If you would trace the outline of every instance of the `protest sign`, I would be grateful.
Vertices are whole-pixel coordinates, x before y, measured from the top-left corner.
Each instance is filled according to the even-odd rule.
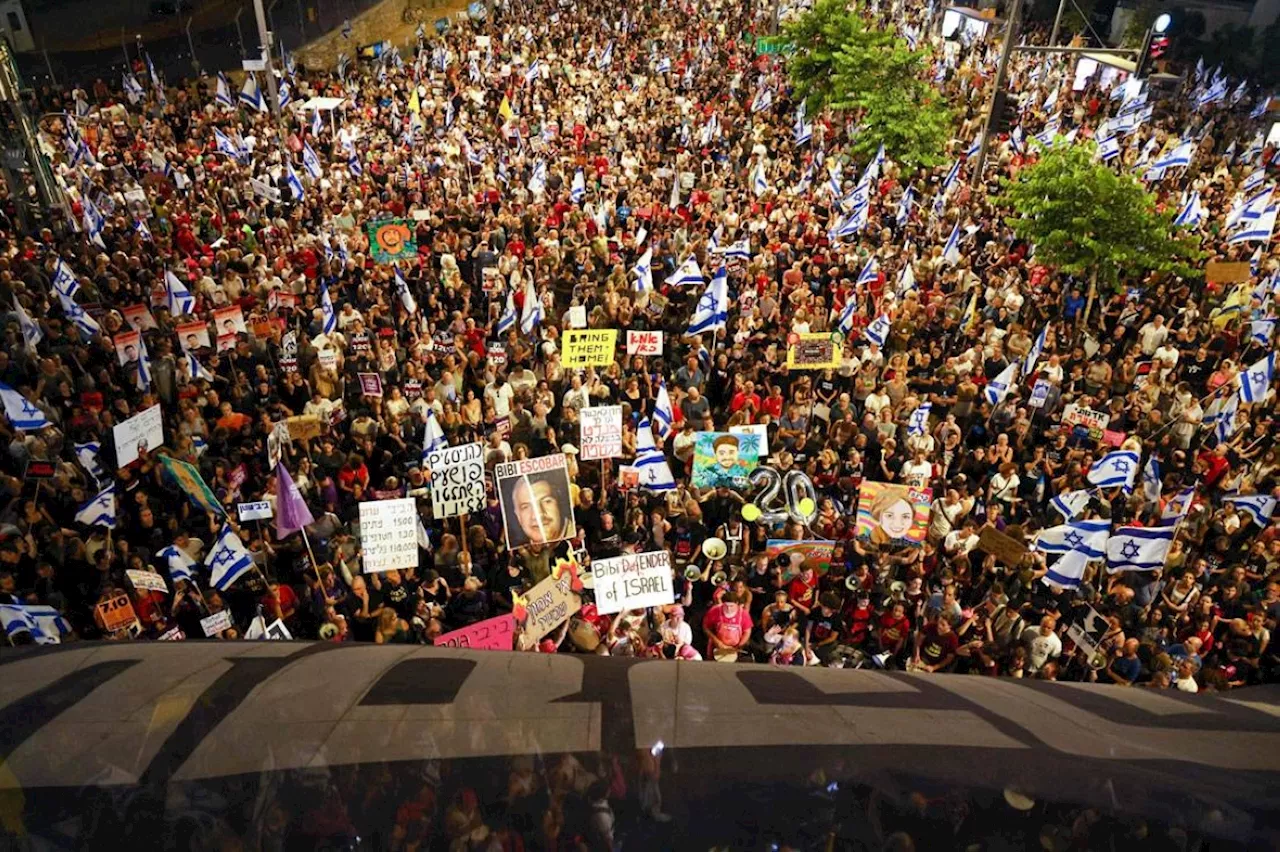
[[[96,608],[101,617],[105,633],[111,633],[131,627],[137,620],[136,614],[128,595],[120,595],[97,604]]]
[[[790,560],[791,572],[798,573],[804,567],[811,568],[824,576],[830,568],[835,542],[823,540],[805,540],[797,541],[768,539],[766,547],[766,552],[769,558],[770,564],[777,564],[779,559],[785,556]]]
[[[182,348],[185,352],[189,352],[208,347],[212,345],[207,324],[203,322],[193,322],[180,325],[175,330]]]
[[[57,474],[57,465],[53,462],[47,460],[35,459],[29,459],[26,464],[24,475],[24,479],[32,480],[51,479]]]
[[[381,376],[376,373],[369,373],[361,372],[357,374],[360,385],[362,395],[374,398],[381,398],[383,395],[383,388]]]
[[[201,619],[200,623],[205,636],[208,637],[214,637],[233,626],[230,611],[225,609]]]
[[[1088,611],[1083,618],[1068,626],[1066,634],[1087,657],[1091,668],[1101,668],[1107,664],[1105,653],[1100,647],[1101,643],[1111,627],[1107,619],[1091,606],[1086,604]]]
[[[623,555],[619,557],[594,560],[591,567],[594,581],[593,588],[599,614],[610,614],[625,610],[667,605],[675,601],[670,551],[660,550],[649,552]]]
[[[620,465],[618,469],[618,478],[617,485],[622,490],[629,490],[639,487],[639,471],[635,466],[629,465]]]
[[[126,571],[126,575],[135,589],[157,591],[163,593],[168,593],[168,587],[163,577],[157,573],[150,571],[130,569]]]
[[[979,540],[977,546],[985,552],[993,555],[1001,562],[1007,566],[1018,566],[1028,551],[1027,545],[989,525],[983,527],[979,532]]]
[[[578,574],[579,569],[576,563],[561,560],[556,565],[551,575],[537,584],[524,596],[513,594],[513,612],[517,622],[521,624],[522,633],[526,641],[535,643],[582,608],[581,592],[582,584]]]
[[[119,364],[123,366],[131,365],[136,369],[140,359],[140,347],[141,339],[139,331],[121,331],[114,336],[112,340],[114,348],[117,354]]]
[[[1033,408],[1043,408],[1050,392],[1051,386],[1047,380],[1043,379],[1038,379],[1034,385],[1028,405]]]
[[[1101,441],[1110,421],[1110,414],[1074,404],[1066,405],[1063,410],[1061,420],[1062,425],[1070,427],[1075,437],[1096,441]]]
[[[185,635],[180,628],[175,626],[161,635],[157,636],[157,641],[180,641],[186,639]]]
[[[1205,275],[1206,281],[1210,283],[1238,283],[1250,280],[1252,274],[1249,261],[1230,262],[1222,261],[1211,261],[1206,264]]]
[[[324,425],[319,415],[293,415],[284,420],[290,438],[296,440],[303,440],[317,437],[322,433]]]
[[[403,498],[392,500],[359,502],[360,532],[361,546],[364,552],[364,573],[381,572],[418,566],[418,518],[415,498]]]
[[[664,344],[664,333],[660,331],[638,331],[628,330],[626,344],[628,355],[656,356],[663,354]]]
[[[563,333],[563,365],[567,368],[578,368],[590,366],[606,366],[614,362],[618,330],[614,329],[569,329]]]
[[[132,329],[139,332],[157,329],[158,325],[146,304],[137,304],[121,308],[121,314]]]
[[[513,550],[527,544],[549,544],[572,537],[577,530],[571,501],[566,458],[562,453],[535,458],[496,464],[494,472],[502,510],[508,548]]]
[[[507,361],[507,354],[505,346],[501,343],[494,343],[492,342],[488,344],[486,351],[486,357],[489,364],[496,368],[500,368],[506,365]]]
[[[213,319],[216,337],[221,338],[238,334],[246,334],[248,330],[242,309],[238,306],[223,307],[213,310]]]
[[[903,546],[922,546],[926,534],[933,494],[930,488],[916,489],[905,486],[864,480],[861,484],[857,515],[856,534],[858,538],[876,545]]]
[[[841,335],[828,333],[793,333],[788,337],[787,362],[788,369],[833,369],[840,366],[843,356],[841,341]]]
[[[763,460],[769,456],[768,441],[768,426],[765,424],[750,424],[746,425],[729,426],[729,431],[731,434],[742,435],[755,435],[758,442],[758,459]]]
[[[435,638],[431,644],[435,647],[445,647],[498,650],[512,650],[515,631],[515,619],[514,614],[509,613],[481,621]]]
[[[698,432],[695,436],[695,449],[692,473],[692,485],[697,488],[709,488],[723,485],[732,488],[745,488],[748,483],[748,475],[759,465],[759,440],[755,434],[742,434],[715,432]]]
[[[366,226],[369,241],[370,252],[374,261],[380,264],[390,264],[399,261],[407,261],[416,257],[417,251],[415,232],[405,219],[396,219],[371,220]]]
[[[432,510],[435,518],[445,518],[483,510],[485,506],[484,463],[484,449],[480,441],[430,452],[427,456],[426,465],[430,472]]]
[[[580,426],[580,458],[584,460],[592,460],[614,458],[622,455],[622,407],[618,405],[582,408],[579,412]]]
[[[187,462],[167,456],[161,455],[159,459],[162,466],[175,482],[188,496],[197,507],[217,515],[225,515],[225,511],[196,468]]]
[[[139,458],[142,451],[152,451],[165,443],[161,405],[156,404],[112,427],[118,467],[124,468]]]
[[[570,307],[568,314],[568,318],[569,326],[574,329],[584,329],[587,325],[587,318],[586,307],[583,305],[575,305]]]
[[[237,507],[238,515],[241,522],[256,520],[265,520],[270,519],[274,516],[272,506],[269,501],[257,501],[255,502],[238,503]]]

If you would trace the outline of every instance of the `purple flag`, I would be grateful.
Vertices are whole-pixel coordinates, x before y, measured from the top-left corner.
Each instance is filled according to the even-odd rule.
[[[276,472],[278,480],[277,485],[276,528],[278,538],[282,539],[314,522],[313,516],[299,490],[282,462],[277,464]]]

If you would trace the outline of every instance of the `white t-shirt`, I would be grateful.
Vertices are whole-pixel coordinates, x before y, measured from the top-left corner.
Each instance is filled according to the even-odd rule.
[[[1051,659],[1056,658],[1061,654],[1062,648],[1061,641],[1057,634],[1052,632],[1047,636],[1042,636],[1038,625],[1026,628],[1021,637],[1021,642],[1028,647],[1028,656],[1031,670],[1037,671],[1041,668]]]
[[[927,461],[917,463],[913,461],[903,465],[902,470],[903,484],[911,487],[920,488],[926,486],[932,478],[932,464]]]

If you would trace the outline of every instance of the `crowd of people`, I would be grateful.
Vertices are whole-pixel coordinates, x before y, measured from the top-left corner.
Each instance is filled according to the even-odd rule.
[[[981,37],[944,41],[933,11],[885,1],[865,8],[874,25],[910,34],[929,54],[934,83],[958,112],[954,137],[933,169],[850,156],[857,115],[796,115],[783,56],[758,52],[769,9],[742,2],[589,3],[514,2],[411,46],[321,69],[285,56],[276,85],[290,97],[278,124],[263,84],[205,77],[168,85],[141,56],[122,80],[36,93],[42,134],[70,214],[34,234],[4,223],[0,292],[9,308],[0,368],[7,408],[0,593],[9,643],[81,639],[204,639],[209,616],[226,612],[212,638],[271,636],[379,643],[424,642],[510,611],[565,558],[590,575],[590,560],[665,549],[672,555],[672,604],[603,615],[588,582],[576,614],[522,650],[812,665],[866,666],[1106,683],[1195,692],[1272,681],[1279,670],[1269,634],[1280,612],[1280,540],[1270,522],[1280,457],[1273,443],[1274,391],[1240,376],[1272,353],[1278,258],[1269,240],[1233,241],[1241,205],[1270,188],[1277,166],[1257,91],[1199,68],[1165,92],[1074,79],[1074,58],[1017,53],[1009,66],[1022,124],[992,140],[985,174],[971,174],[999,46]],[[1138,174],[1188,138],[1195,156],[1148,185],[1169,210],[1197,191],[1202,214],[1187,225],[1209,260],[1250,263],[1244,279],[1226,284],[1125,270],[1114,293],[1044,265],[1010,227],[1001,185],[1040,157],[1034,135],[1084,145],[1138,98],[1150,100],[1111,165]],[[571,537],[510,548],[493,478],[484,510],[447,520],[433,516],[423,450],[435,427],[450,446],[483,441],[485,466],[564,452],[572,485]],[[1153,528],[1170,518],[1176,536],[1162,565],[1111,572],[1102,558],[1064,584],[1052,549],[1014,557],[979,546],[988,527],[1023,545],[1071,521]],[[751,517],[761,485],[693,487],[696,434],[764,424],[769,469],[813,484],[813,510]],[[422,525],[417,569],[365,572],[358,526],[362,501],[416,497]],[[904,485],[927,497],[922,540],[857,535],[861,483]],[[577,459],[582,408],[623,405],[623,456],[602,462]],[[580,370],[562,365],[564,329],[622,329],[613,362]],[[279,505],[294,486],[312,516],[302,535],[277,536],[275,522],[240,520],[239,503]],[[788,338],[818,332],[837,334],[843,358],[828,370],[787,368]],[[1089,472],[1112,451],[1135,453],[1154,480],[1099,487]],[[120,449],[118,426],[159,405],[164,440]],[[253,563],[223,589],[205,559],[228,540]],[[831,542],[828,558],[796,561],[769,551],[774,540]],[[627,356],[625,330],[663,331],[662,354]],[[652,444],[672,479],[622,478]],[[728,292],[723,318],[703,321],[721,268]],[[866,224],[849,231],[846,194],[867,193]],[[208,498],[174,475],[173,459],[199,470]],[[384,244],[366,225],[391,218],[408,224]],[[107,605],[124,595],[137,617],[121,627]],[[1063,418],[1068,409],[1106,415],[1105,427]],[[1070,629],[1105,620],[1086,648]],[[340,104],[324,113],[300,106],[318,96]],[[158,588],[135,583],[139,571],[161,576]],[[417,249],[389,264],[406,239]]]

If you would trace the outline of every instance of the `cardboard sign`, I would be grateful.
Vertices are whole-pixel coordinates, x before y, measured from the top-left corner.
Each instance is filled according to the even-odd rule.
[[[439,518],[453,517],[467,513],[478,512],[485,508],[484,462],[484,447],[479,441],[455,447],[450,447],[430,452],[427,456],[426,465],[430,472],[431,495],[433,516]]]
[[[750,473],[758,467],[760,458],[759,441],[755,434],[747,434],[712,432],[699,432],[695,434],[694,454],[691,481],[694,488],[711,488],[724,486],[735,489],[746,489]]]
[[[364,572],[371,573],[418,566],[418,541],[417,536],[418,518],[415,498],[403,498],[394,500],[360,502],[359,506],[361,546],[364,552]]]
[[[286,418],[285,422],[290,438],[295,440],[315,438],[321,434],[324,425],[318,415],[296,415]]]
[[[175,626],[157,637],[157,641],[180,641],[186,639],[185,635],[180,628]]]
[[[580,424],[580,458],[584,460],[594,460],[618,457],[622,455],[623,426],[621,405],[585,407],[579,410]]]
[[[257,520],[266,520],[274,517],[272,506],[269,501],[258,501],[254,502],[240,503],[237,506],[238,515],[241,522]]]
[[[864,480],[860,485],[856,524],[856,534],[859,539],[880,546],[898,547],[923,545],[931,512],[932,490],[928,488],[917,489],[902,485],[868,481]]]
[[[238,306],[229,306],[213,310],[213,318],[216,334],[219,338],[247,333],[248,330],[242,309]]]
[[[585,329],[587,325],[587,317],[585,305],[576,305],[569,308],[568,315],[568,321],[571,328],[576,329]]]
[[[1019,566],[1028,551],[1027,545],[989,525],[983,527],[979,532],[978,547],[985,552],[993,555],[1001,562],[1010,567]]]
[[[578,368],[592,366],[605,366],[614,363],[618,329],[571,329],[564,332],[563,341],[564,352],[563,365],[567,368]]]
[[[136,305],[126,306],[121,309],[122,316],[132,329],[139,332],[157,329],[158,325],[146,304],[137,304]]]
[[[1242,262],[1209,261],[1206,266],[1205,273],[1206,281],[1210,283],[1238,283],[1250,280],[1251,276],[1250,264],[1246,261]]]
[[[120,595],[109,600],[97,604],[96,609],[101,615],[105,631],[111,633],[128,628],[137,621],[137,617],[128,595]]]
[[[206,637],[215,637],[233,626],[230,611],[225,609],[200,620],[203,632]]]
[[[1066,406],[1063,410],[1061,421],[1063,425],[1071,428],[1077,437],[1085,437],[1093,441],[1100,441],[1109,424],[1110,414],[1083,407],[1073,403]]]
[[[516,624],[514,614],[508,613],[503,615],[488,619],[437,637],[431,644],[435,647],[443,647],[466,648],[476,650],[512,650]]]
[[[670,302],[668,298],[656,292],[650,292],[646,308],[646,312],[656,317],[660,317]]]
[[[576,563],[560,561],[549,576],[529,590],[526,596],[515,595],[514,601],[517,620],[523,617],[522,631],[526,639],[537,642],[582,608],[582,600],[577,591],[581,586]]]
[[[805,334],[793,334],[788,338],[787,365],[788,369],[833,369],[840,366],[843,359],[843,353],[839,334],[821,333],[807,333]]]
[[[663,354],[664,346],[664,331],[636,331],[628,330],[626,343],[627,355],[658,356]]]
[[[152,451],[164,445],[164,434],[161,407],[157,404],[113,427],[113,436],[116,450],[118,467],[122,469],[138,459],[142,451]]]
[[[168,593],[168,587],[163,577],[156,572],[141,570],[127,570],[126,574],[135,589],[155,591],[163,593]]]
[[[376,373],[356,373],[360,383],[362,395],[380,399],[383,395],[383,388],[381,376]]]
[[[822,576],[829,571],[835,545],[835,541],[819,540],[800,540],[768,539],[766,547],[766,552],[772,565],[785,556],[789,562],[791,571],[798,574],[803,566],[812,568]]]
[[[599,614],[610,614],[625,610],[639,609],[670,604],[675,600],[670,552],[664,550],[626,555],[614,558],[594,560],[591,567],[594,580],[594,592]]]

